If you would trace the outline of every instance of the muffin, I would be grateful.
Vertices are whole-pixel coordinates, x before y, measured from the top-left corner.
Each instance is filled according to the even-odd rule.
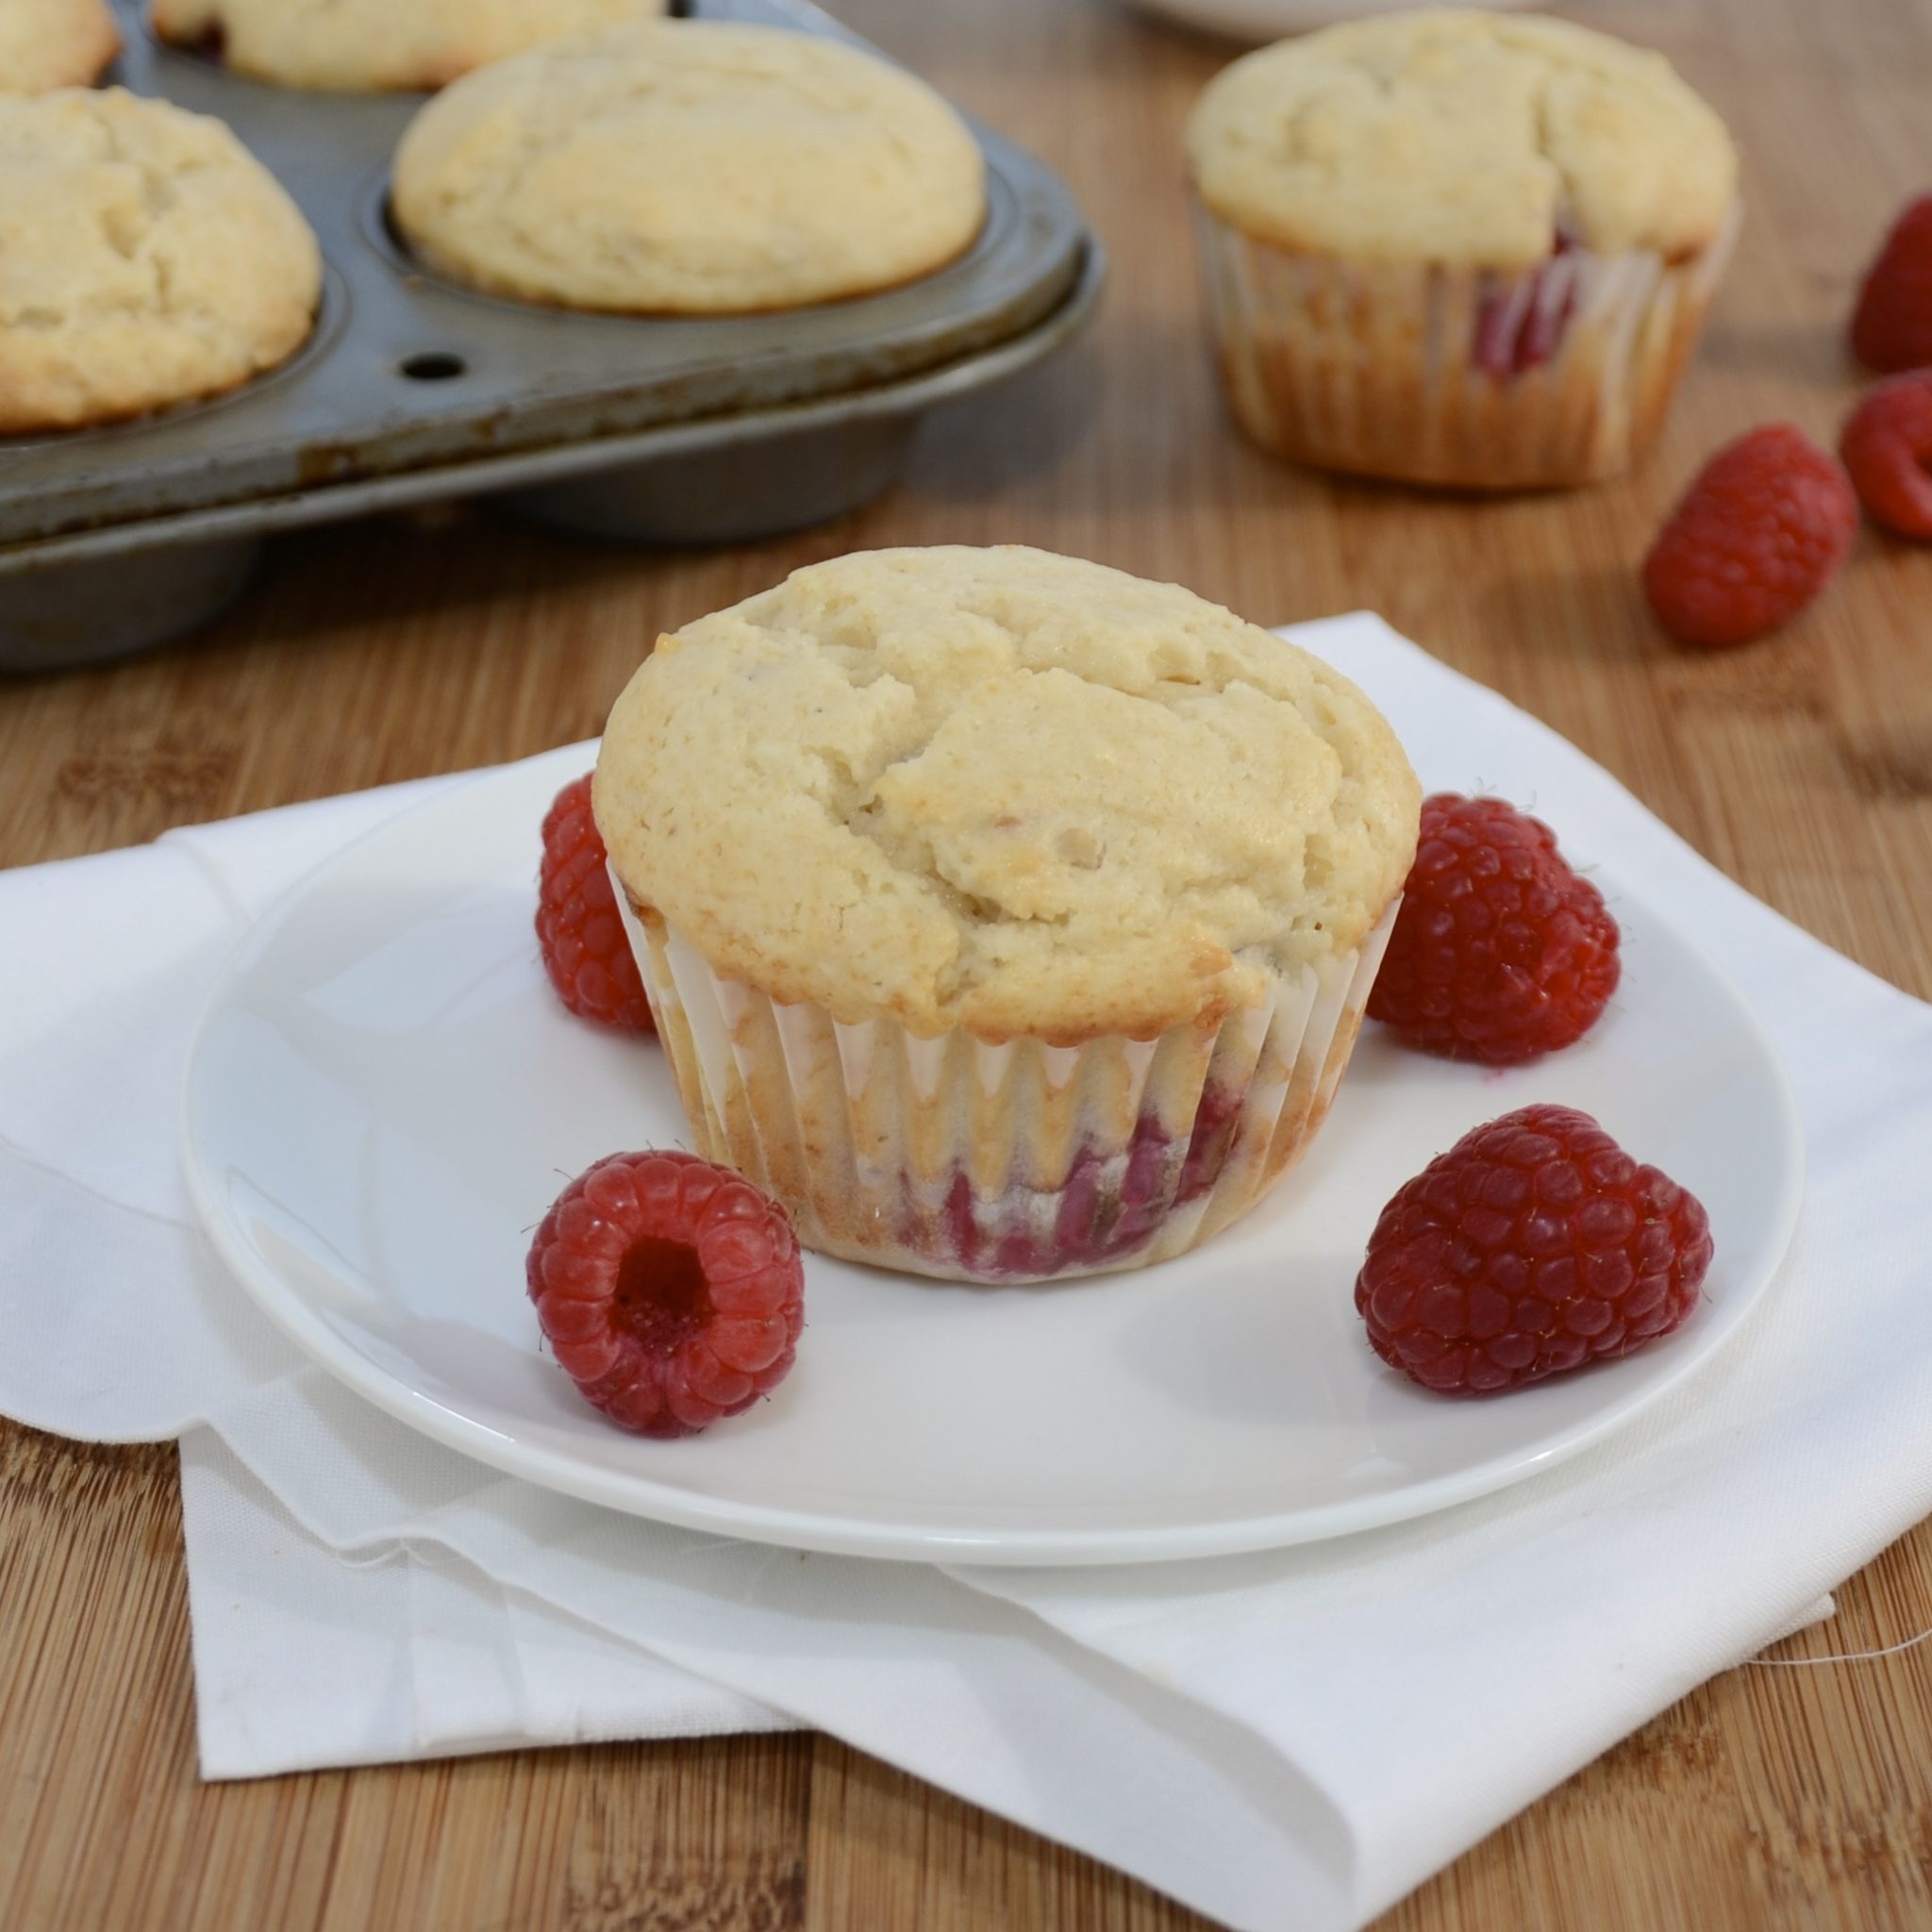
[[[485,291],[582,309],[700,314],[779,309],[868,293],[934,272],[970,247],[985,219],[984,162],[974,139],[952,108],[921,82],[863,51],[823,38],[750,25],[649,22],[544,47],[469,75],[423,109],[397,152],[392,206],[398,226],[414,250],[440,273]]]
[[[1330,28],[1241,58],[1208,87],[1189,123],[1188,150],[1209,299],[1233,413],[1257,442],[1298,462],[1417,482],[1494,490],[1579,484],[1624,469],[1653,439],[1699,333],[1738,228],[1737,155],[1722,123],[1658,56],[1554,19],[1445,8],[1399,14]]]
[[[669,0],[152,0],[151,18],[162,40],[214,54],[234,72],[291,88],[342,92],[435,89],[475,68],[563,36],[664,13]]]
[[[30,99],[0,100],[0,435],[103,424],[230,390],[288,358],[310,334],[320,297],[321,259],[314,237],[291,200],[223,123],[117,90],[68,90]]]
[[[628,928],[696,1145],[782,1198],[808,1246],[849,1258],[949,1278],[1035,1280],[1144,1266],[1203,1242],[1249,1208],[1312,1141],[1346,1063],[1418,836],[1419,787],[1391,729],[1356,687],[1306,653],[1181,589],[1035,550],[890,550],[830,560],[660,641],[613,708],[595,774],[593,806]]]
[[[0,7],[0,96],[32,95],[70,86],[86,86],[96,79],[120,51],[120,37],[104,0],[7,0]]]

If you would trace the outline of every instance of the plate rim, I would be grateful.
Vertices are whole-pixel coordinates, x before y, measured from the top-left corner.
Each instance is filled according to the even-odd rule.
[[[1758,1050],[1777,1098],[1776,1136],[1788,1172],[1760,1264],[1726,1301],[1701,1342],[1530,1456],[1513,1452],[1400,1490],[1263,1516],[1150,1528],[983,1531],[861,1523],[811,1510],[701,1496],[645,1474],[602,1471],[556,1449],[518,1441],[435,1400],[362,1355],[318,1316],[246,1235],[208,1170],[195,1129],[196,1089],[209,1033],[242,976],[319,884],[411,820],[455,804],[465,791],[493,784],[528,783],[597,743],[591,739],[482,771],[454,775],[450,785],[372,825],[293,880],[253,920],[224,959],[192,1026],[177,1098],[178,1144],[188,1188],[204,1233],[253,1305],[307,1356],[361,1399],[438,1442],[510,1477],[642,1520],[788,1548],[877,1559],[985,1567],[1072,1568],[1195,1560],[1324,1541],[1439,1513],[1543,1474],[1604,1440],[1675,1391],[1724,1350],[1782,1274],[1802,1208],[1806,1165],[1801,1116],[1784,1058],[1751,1002],[1700,944],[1630,889],[1613,865],[1600,868],[1691,957],[1725,994]]]

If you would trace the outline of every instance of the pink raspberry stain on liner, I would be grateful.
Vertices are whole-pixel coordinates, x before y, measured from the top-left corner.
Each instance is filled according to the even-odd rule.
[[[948,1256],[966,1275],[984,1280],[1013,1280],[1094,1271],[1125,1260],[1151,1241],[1172,1213],[1198,1201],[1214,1187],[1235,1148],[1244,1092],[1216,1085],[1205,1090],[1185,1145],[1149,1110],[1140,1116],[1124,1155],[1105,1157],[1091,1140],[1082,1141],[1060,1189],[1049,1191],[1015,1187],[993,1198],[977,1195],[966,1172],[956,1170],[939,1219]],[[913,1224],[905,1231],[908,1246],[929,1247],[931,1231]],[[1051,1210],[1051,1229],[1040,1227]]]
[[[1554,359],[1577,306],[1580,273],[1575,238],[1559,227],[1548,261],[1510,278],[1482,299],[1474,327],[1474,361],[1479,370],[1500,381],[1522,375]]]

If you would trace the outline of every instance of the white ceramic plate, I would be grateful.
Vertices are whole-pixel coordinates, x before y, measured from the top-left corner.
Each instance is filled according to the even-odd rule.
[[[1405,9],[1419,4],[1419,0],[1132,0],[1141,9],[1205,31],[1245,42],[1263,42],[1339,23]],[[1533,0],[1485,0],[1491,10],[1528,6]],[[1453,4],[1453,0],[1439,0],[1439,4]]]
[[[808,1257],[807,1327],[794,1372],[768,1402],[698,1438],[665,1444],[626,1437],[592,1412],[544,1353],[523,1283],[528,1234],[566,1178],[614,1150],[686,1141],[670,1076],[656,1045],[609,1038],[564,1014],[544,984],[531,930],[539,823],[550,796],[589,761],[580,749],[552,755],[455,789],[346,851],[258,922],[218,986],[192,1054],[185,1100],[188,1173],[213,1240],[261,1307],[303,1347],[363,1396],[441,1441],[520,1477],[641,1516],[774,1542],[880,1557],[968,1562],[1073,1563],[1187,1557],[1324,1538],[1428,1512],[1528,1475],[1606,1435],[1693,1371],[1737,1328],[1774,1274],[1793,1224],[1801,1183],[1795,1113],[1773,1050],[1735,991],[1675,934],[1612,886],[1626,945],[1625,991],[1586,1043],[1536,1068],[1495,1074],[1404,1053],[1371,1026],[1313,1154],[1247,1221],[1203,1251],[1149,1271],[1051,1289],[937,1285]],[[1350,1295],[1368,1231],[1393,1189],[1474,1124],[1536,1099],[1577,1104],[1698,1193],[1711,1212],[1717,1253],[1704,1305],[1674,1339],[1625,1360],[1488,1402],[1438,1399],[1385,1370],[1365,1344]]]

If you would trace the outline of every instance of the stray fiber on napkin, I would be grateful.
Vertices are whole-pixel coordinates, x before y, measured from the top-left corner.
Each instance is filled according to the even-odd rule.
[[[1625,1429],[1554,1471],[1442,1514],[1332,1542],[1218,1561],[1096,1571],[951,1570],[804,1555],[652,1525],[498,1476],[369,1407],[291,1351],[226,1277],[192,1222],[172,1144],[182,1055],[226,947],[274,895],[352,837],[453,778],[170,835],[154,847],[0,876],[0,918],[36,941],[0,961],[0,1212],[15,1237],[0,1289],[0,1412],[94,1441],[180,1435],[203,1765],[215,1777],[522,1743],[810,1724],[1127,1871],[1242,1932],[1339,1932],[1358,1924],[1685,1691],[1821,1611],[1821,1595],[1932,1508],[1932,1203],[1919,1178],[1932,1136],[1932,1012],[1813,941],[1711,869],[1574,747],[1365,616],[1296,627],[1294,637],[1358,681],[1391,718],[1429,787],[1499,788],[1569,828],[1730,973],[1776,1041],[1796,1090],[1807,1149],[1807,1206],[1785,1274],[1727,1349]]]

